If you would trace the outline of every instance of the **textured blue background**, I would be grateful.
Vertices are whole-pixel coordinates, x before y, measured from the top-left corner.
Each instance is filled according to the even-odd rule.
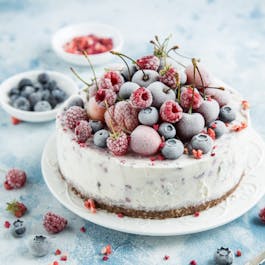
[[[59,28],[71,23],[87,21],[94,21],[112,24],[120,29],[125,39],[124,51],[135,57],[151,51],[148,41],[156,34],[163,36],[173,33],[174,39],[183,49],[186,54],[200,57],[216,75],[240,91],[250,101],[253,126],[265,137],[264,99],[265,95],[265,68],[264,64],[265,52],[264,46],[265,38],[265,2],[256,0],[242,1],[201,0],[171,1],[121,1],[87,1],[83,0],[67,1],[0,0],[0,81],[16,73],[31,69],[53,69],[71,75],[68,64],[56,57],[51,48],[51,36]],[[234,250],[241,249],[244,256],[235,259],[235,264],[241,265],[260,251],[265,249],[265,226],[260,224],[257,218],[257,214],[260,208],[265,206],[265,198],[254,208],[241,218],[220,228],[194,235],[170,237],[158,237],[136,236],[108,230],[81,219],[62,207],[52,196],[45,185],[41,176],[40,161],[42,151],[46,141],[54,129],[54,122],[39,124],[22,123],[16,126],[11,125],[9,116],[0,108],[0,169],[7,169],[14,166],[25,169],[28,174],[28,184],[23,190],[6,192],[0,185],[0,264],[50,264],[56,257],[52,254],[39,259],[32,258],[28,253],[26,247],[27,238],[13,240],[8,230],[3,227],[3,221],[13,219],[4,209],[6,202],[15,198],[24,201],[29,208],[29,212],[24,219],[27,223],[29,234],[42,232],[41,218],[44,213],[51,210],[65,216],[69,221],[69,228],[52,239],[54,245],[53,249],[59,248],[68,254],[69,260],[60,264],[103,264],[99,252],[101,247],[110,243],[116,251],[105,264],[165,264],[186,265],[192,259],[196,259],[199,265],[213,264],[212,257],[216,247],[228,246]],[[79,230],[83,225],[88,229],[84,235]],[[163,261],[164,254],[170,255],[169,261]],[[88,69],[78,68],[80,72],[88,73]],[[0,173],[1,184],[5,175]]]

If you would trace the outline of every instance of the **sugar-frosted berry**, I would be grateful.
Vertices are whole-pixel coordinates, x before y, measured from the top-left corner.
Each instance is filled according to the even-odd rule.
[[[76,127],[75,128],[75,132],[76,138],[78,142],[83,143],[87,141],[88,139],[92,134],[92,129],[87,120],[82,120],[78,122]]]
[[[195,73],[195,81],[194,78],[194,68],[193,64],[191,64],[187,66],[185,70],[187,77],[187,82],[188,84],[192,84],[195,83],[195,86],[202,86],[202,85],[206,86],[206,87],[210,84],[211,80],[211,77],[209,73],[203,65],[199,64],[197,65],[199,69],[199,72],[196,68]],[[202,82],[199,73],[200,71],[201,76],[203,81],[203,85]]]
[[[130,146],[133,151],[138,154],[146,156],[152,155],[156,153],[157,153],[161,143],[161,139],[157,131],[152,128],[148,126],[142,125],[137,126],[135,129],[131,134],[130,137],[131,137],[130,142]]]
[[[131,102],[134,107],[141,109],[146,108],[150,106],[151,106],[153,99],[151,92],[147,89],[143,87],[140,87],[137,89],[131,94],[130,99]]]
[[[110,132],[104,129],[102,129],[98,131],[94,134],[93,139],[94,144],[99,147],[104,148],[107,146],[107,140],[110,134],[108,133]]]
[[[96,101],[95,96],[89,98],[89,100],[85,106],[87,112],[90,119],[104,121],[104,114],[106,111],[106,107],[104,103],[102,104],[98,104]]]
[[[95,98],[96,102],[100,105],[106,107],[107,107],[106,104],[109,106],[111,106],[115,104],[117,97],[117,95],[114,91],[110,89],[99,89],[96,93]]]
[[[159,134],[165,138],[166,140],[172,138],[174,138],[176,135],[176,130],[174,126],[170,123],[166,122],[162,122],[164,123],[161,123],[158,130]]]
[[[160,82],[164,83],[164,84],[173,89],[175,89],[179,83],[180,81],[180,75],[178,71],[175,68],[166,66],[159,72],[160,76],[159,78]]]
[[[180,120],[182,117],[183,110],[182,109],[177,102],[176,102],[172,100],[168,100],[164,102],[160,108],[160,116],[163,121],[167,122],[174,123]]]
[[[31,94],[35,92],[35,90],[33,86],[25,86],[22,88],[21,95],[22,96],[26,98],[28,98]]]
[[[51,104],[47,101],[43,100],[38,102],[34,105],[34,111],[38,112],[42,112],[51,110],[52,109]]]
[[[180,84],[182,85],[186,84],[187,80],[187,76],[185,72],[180,70],[179,72],[180,76]]]
[[[219,119],[224,122],[227,123],[231,122],[236,119],[236,113],[232,107],[228,105],[224,105],[226,106],[221,107],[219,115]]]
[[[215,137],[218,138],[222,136],[223,134],[227,132],[227,128],[224,122],[220,121],[221,120],[216,120],[209,124],[209,128],[211,128],[215,133]]]
[[[152,105],[157,108],[160,108],[163,103],[168,100],[173,100],[173,102],[176,98],[176,95],[174,91],[167,86],[161,82],[158,82],[158,81],[151,84],[147,87],[151,92],[153,97],[153,101]]]
[[[130,81],[132,77],[137,70],[136,66],[134,65],[130,65],[129,68],[129,72],[127,66],[124,66],[121,71],[121,75],[123,76],[126,81]]]
[[[118,94],[120,98],[124,100],[125,99],[126,99],[130,98],[131,94],[137,89],[139,88],[139,85],[135,83],[131,82],[125,82],[121,87],[119,91],[119,94]]]
[[[37,80],[40,82],[38,83],[44,84],[48,83],[50,80],[49,75],[45,73],[42,73],[38,75]]]
[[[15,237],[22,237],[24,236],[26,231],[26,227],[24,223],[25,222],[19,219],[17,219],[17,220],[13,222],[11,230],[12,235]]]
[[[216,265],[229,265],[233,264],[234,256],[233,251],[228,248],[227,248],[222,247],[217,249],[214,255],[214,260]]]
[[[112,89],[116,92],[118,92],[119,91],[121,86],[124,82],[124,79],[122,75],[117,71],[109,71],[105,73],[104,76],[105,79],[109,79],[111,83],[112,87]]]
[[[223,90],[212,88],[206,88],[205,90],[205,94],[213,99],[214,99],[218,102],[219,106],[223,106],[229,103],[231,97],[228,91],[227,90]]]
[[[8,171],[5,177],[6,178],[5,182],[5,186],[9,188],[7,189],[18,189],[24,186],[26,182],[27,177],[26,173],[22,170],[14,168]]]
[[[208,135],[204,133],[200,133],[192,137],[190,144],[191,144],[192,149],[199,150],[201,150],[204,154],[208,153],[211,149],[213,145],[213,141],[211,137]]]
[[[168,139],[164,144],[163,148],[161,150],[162,155],[166,158],[169,159],[176,159],[180,157],[183,153],[184,151],[184,147],[183,143],[179,140],[172,138],[173,139]]]
[[[205,123],[203,116],[201,114],[197,113],[187,114],[189,113],[183,113],[182,117],[175,125],[176,130],[177,134],[181,139],[186,140],[190,139],[190,138],[199,133],[203,130]]]
[[[50,241],[49,240],[46,236],[38,235],[36,235],[30,239],[28,245],[29,245],[29,249],[32,255],[37,257],[41,257],[47,255],[49,252],[51,245]]]
[[[80,107],[76,106],[72,106],[66,111],[65,116],[65,122],[66,126],[70,129],[74,129],[79,121],[83,120],[87,120],[88,119],[86,111]]]
[[[107,146],[111,153],[117,156],[121,156],[126,154],[128,150],[129,143],[127,135],[123,132],[121,132],[117,134],[119,135],[113,134],[115,135],[109,135],[111,136],[107,138]]]
[[[160,63],[160,62],[159,58],[153,55],[149,55],[147,56],[141,57],[141,58],[136,60],[136,67],[140,69],[146,69],[157,71],[159,67]]]
[[[25,111],[29,111],[30,109],[30,104],[29,100],[28,100],[24,97],[18,97],[13,103],[13,107],[14,107],[21,110]]]
[[[141,124],[151,126],[157,123],[159,118],[159,114],[157,109],[154,107],[148,107],[141,110],[138,115],[138,119]]]
[[[47,232],[52,233],[58,233],[62,231],[66,226],[67,224],[67,220],[64,218],[54,213],[50,212],[49,212],[45,214],[43,220],[43,225]]]
[[[181,88],[180,103],[183,108],[190,109],[188,108],[192,107],[192,109],[198,109],[202,103],[203,101],[203,100],[198,91],[195,87],[194,89],[191,87],[183,87]]]
[[[142,87],[146,87],[150,85],[152,83],[159,80],[159,75],[156,71],[152,70],[139,70],[133,75],[132,80],[132,82],[136,83],[140,86]]]
[[[65,108],[65,110],[66,110],[73,106],[78,106],[82,108],[84,107],[84,103],[83,99],[79,96],[75,96],[71,98],[70,101],[69,100]]]
[[[100,130],[104,128],[104,126],[102,122],[101,121],[91,120],[90,119],[89,124],[92,129],[92,132],[95,133]]]
[[[204,100],[198,109],[196,109],[196,112],[200,113],[204,118],[205,120],[205,124],[208,125],[212,122],[218,118],[219,113],[220,109],[219,105],[217,101],[213,99],[207,99],[209,100]]]
[[[33,86],[33,84],[31,80],[26,78],[23,78],[23,80],[22,78],[18,84],[18,88],[20,91],[23,87],[28,86]]]

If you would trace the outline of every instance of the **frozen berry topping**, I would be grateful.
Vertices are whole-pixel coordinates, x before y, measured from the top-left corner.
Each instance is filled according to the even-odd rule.
[[[160,109],[160,115],[162,120],[166,122],[174,123],[178,121],[182,118],[182,114],[183,110],[182,109],[177,102],[173,101],[174,100],[170,100],[164,102]]]
[[[153,55],[147,55],[149,56],[145,56],[137,60],[136,59],[137,67],[140,69],[146,69],[157,71],[158,68],[160,64],[160,59]]]
[[[62,231],[66,226],[67,224],[67,220],[64,218],[54,213],[50,212],[49,212],[45,214],[43,220],[43,225],[47,232],[52,233],[58,233]]]
[[[107,146],[108,148],[114,155],[119,156],[125,155],[127,153],[129,142],[128,144],[128,139],[127,135],[123,132],[122,132],[118,134],[111,134],[109,138],[107,140]]]
[[[151,106],[153,98],[151,92],[147,89],[143,87],[140,87],[131,94],[130,98],[132,105],[136,107],[141,109],[146,108],[150,106]]]
[[[82,120],[86,120],[88,119],[86,111],[80,107],[76,106],[72,106],[66,111],[65,116],[65,122],[66,126],[70,129],[74,129],[78,123],[78,122]]]

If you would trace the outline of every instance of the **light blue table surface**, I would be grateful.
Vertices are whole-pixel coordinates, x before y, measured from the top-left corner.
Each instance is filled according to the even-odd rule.
[[[151,46],[147,43],[155,34],[166,36],[172,32],[174,41],[182,47],[184,53],[201,58],[216,75],[240,91],[250,101],[253,127],[265,138],[265,48],[265,1],[223,1],[219,0],[179,1],[142,1],[138,0],[130,1],[88,1],[83,0],[67,1],[0,0],[0,82],[16,73],[31,69],[50,69],[64,72],[71,76],[68,64],[60,60],[51,49],[51,37],[56,30],[68,24],[86,21],[94,21],[112,24],[120,29],[125,40],[124,51],[134,57],[151,52]],[[23,168],[28,174],[28,182],[25,188],[18,191],[6,192],[1,184],[0,189],[0,265],[35,264],[50,264],[57,258],[52,254],[38,259],[31,257],[26,248],[26,243],[29,235],[43,231],[41,221],[43,214],[50,210],[67,217],[70,226],[62,233],[53,237],[54,246],[52,250],[59,248],[68,255],[68,261],[59,263],[75,265],[104,264],[99,253],[104,245],[111,244],[116,250],[105,264],[141,264],[162,264],[187,265],[193,259],[197,260],[198,265],[208,265],[213,264],[212,256],[217,247],[224,246],[242,250],[243,256],[235,259],[234,264],[241,265],[261,251],[265,249],[265,226],[258,221],[257,215],[261,207],[265,207],[265,197],[256,206],[242,217],[229,224],[210,231],[186,236],[160,237],[137,236],[114,231],[95,225],[76,216],[59,204],[53,197],[44,183],[41,173],[40,160],[43,148],[48,138],[54,131],[54,122],[38,124],[24,123],[15,126],[10,123],[10,117],[0,108],[0,169],[6,169],[13,167]],[[8,230],[3,227],[4,220],[14,220],[5,210],[5,203],[15,198],[24,201],[30,210],[23,219],[27,222],[28,236],[22,239],[13,239]],[[76,68],[80,73],[88,73],[88,68]],[[82,234],[79,230],[83,225],[88,231]],[[163,260],[164,255],[170,255],[168,262]],[[1,173],[0,178],[2,184],[5,175]]]

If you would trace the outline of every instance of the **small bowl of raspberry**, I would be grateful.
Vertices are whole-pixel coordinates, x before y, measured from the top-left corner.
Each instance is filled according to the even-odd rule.
[[[88,55],[90,60],[93,65],[98,65],[103,64],[113,59],[113,55],[108,52],[112,50],[121,51],[123,44],[123,39],[119,31],[115,28],[109,25],[92,23],[83,23],[66,26],[57,31],[54,35],[52,39],[52,46],[56,54],[64,60],[73,64],[84,66],[87,66],[88,64],[87,60],[83,54],[84,51]]]

